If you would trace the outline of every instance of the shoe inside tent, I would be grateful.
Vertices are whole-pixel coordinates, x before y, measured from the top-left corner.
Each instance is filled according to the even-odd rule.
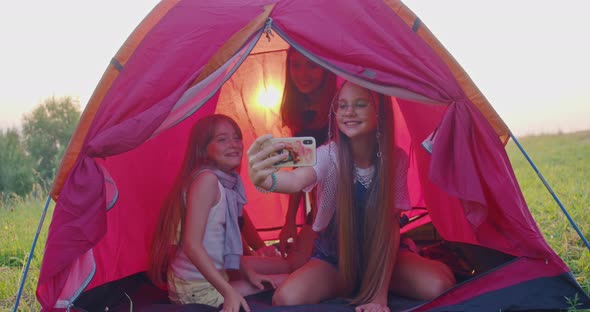
[[[400,0],[350,0],[337,2],[322,0],[244,0],[208,1],[164,0],[144,19],[112,59],[85,110],[65,154],[50,193],[56,204],[50,227],[36,295],[45,310],[62,309],[129,311],[130,305],[143,311],[202,311],[215,310],[201,305],[177,306],[169,303],[165,292],[151,285],[145,277],[148,250],[162,203],[178,173],[191,126],[203,116],[222,112],[236,120],[243,131],[246,150],[255,137],[269,132],[277,136],[291,135],[281,124],[278,112],[285,76],[286,50],[290,45],[321,66],[342,78],[393,97],[396,143],[409,156],[408,183],[413,210],[408,213],[409,224],[402,228],[403,235],[413,238],[423,255],[449,264],[456,276],[459,284],[429,303],[391,296],[390,305],[393,312],[408,309],[435,311],[568,309],[568,298],[578,298],[581,307],[590,307],[590,301],[565,264],[547,244],[526,205],[504,148],[511,132],[464,71],[424,25]],[[287,208],[287,195],[257,193],[242,169],[249,203],[245,207],[264,240],[276,239]],[[247,298],[255,311],[351,311],[355,309],[339,299],[317,305],[272,308],[269,292]],[[430,154],[422,145],[429,137],[433,147]]]

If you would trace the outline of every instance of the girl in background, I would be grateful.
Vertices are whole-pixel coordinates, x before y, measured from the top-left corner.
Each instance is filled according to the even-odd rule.
[[[250,178],[254,184],[269,191],[295,193],[319,185],[318,211],[314,225],[322,230],[315,242],[312,259],[288,277],[274,294],[273,303],[279,305],[311,304],[338,297],[352,298],[351,303],[358,305],[355,311],[389,311],[387,304],[388,290],[409,297],[425,300],[433,299],[455,284],[451,270],[443,263],[423,258],[400,247],[399,215],[401,210],[410,209],[406,183],[407,158],[401,150],[395,149],[393,130],[393,111],[390,97],[369,90],[345,81],[332,105],[332,121],[335,138],[317,150],[317,164],[313,167],[303,167],[290,171],[277,171],[273,164],[283,159],[286,155],[280,154],[269,158],[271,153],[284,147],[281,143],[269,144],[270,135],[259,137],[248,150]]]
[[[224,115],[210,115],[199,120],[192,129],[189,143],[179,177],[162,211],[150,251],[150,265],[148,273],[153,282],[157,285],[167,284],[170,301],[181,304],[198,303],[219,307],[223,302],[223,311],[239,311],[242,306],[246,311],[250,310],[244,297],[261,291],[267,287],[276,288],[280,280],[286,276],[274,275],[263,275],[253,269],[252,260],[242,256],[242,246],[238,220],[246,199],[241,179],[238,173],[243,153],[242,132],[234,120]],[[230,282],[226,270],[240,270],[244,279]],[[267,273],[273,273],[270,267]],[[171,244],[173,250],[169,252]]]
[[[286,77],[280,113],[283,124],[289,128],[294,136],[311,136],[315,138],[317,147],[324,144],[327,138],[328,130],[328,120],[330,103],[336,91],[336,76],[313,62],[291,47],[287,51]],[[292,271],[303,265],[311,256],[313,240],[317,237],[309,225],[313,222],[315,214],[315,200],[312,201],[312,211],[307,217],[306,223],[298,237],[296,225],[296,215],[304,192],[290,194],[288,209],[284,225],[279,235],[279,249],[284,255],[287,251],[287,242],[292,238],[294,246],[289,250],[287,259]],[[315,190],[309,193],[315,198]]]

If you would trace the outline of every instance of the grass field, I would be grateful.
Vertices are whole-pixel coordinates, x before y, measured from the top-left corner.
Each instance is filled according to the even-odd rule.
[[[590,131],[585,131],[569,134],[535,136],[523,138],[519,141],[536,165],[587,239],[590,239]],[[578,235],[524,157],[519,151],[514,143],[510,142],[507,148],[514,170],[529,207],[542,232],[549,244],[568,265],[586,292],[590,292],[590,252],[584,245]]]
[[[534,136],[524,138],[520,141],[547,180],[579,226],[586,237],[590,237],[590,158],[590,131],[569,134]],[[559,208],[536,175],[524,157],[511,141],[507,149],[520,185],[534,217],[550,245],[567,263],[586,292],[590,292],[590,254]],[[42,211],[44,200],[27,198],[21,199],[4,200],[0,205],[0,311],[12,311],[23,265],[30,248]],[[52,209],[51,207],[32,261],[20,307],[20,311],[39,311],[39,306],[34,296],[47,229]]]
[[[15,297],[24,266],[38,226],[45,202],[43,199],[35,199],[29,197],[22,199],[3,200],[0,210],[0,311],[12,311],[15,301]],[[43,230],[39,237],[37,247],[31,261],[30,268],[19,306],[19,311],[39,311],[40,307],[35,298],[35,291],[42,259],[43,250],[47,235],[47,226],[50,220],[53,208],[51,204]]]

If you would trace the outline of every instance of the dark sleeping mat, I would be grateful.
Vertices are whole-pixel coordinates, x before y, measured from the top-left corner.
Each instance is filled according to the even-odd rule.
[[[345,300],[337,299],[324,302],[320,304],[315,304],[292,306],[271,306],[271,300],[273,292],[271,291],[255,295],[246,297],[249,305],[252,311],[275,312],[323,312],[327,311],[342,312],[354,312],[354,306],[347,304]],[[153,304],[136,309],[137,311],[154,312],[187,312],[191,311],[198,312],[212,312],[220,310],[210,306],[198,304],[183,305],[167,304]],[[393,296],[389,297],[389,306],[392,312],[397,311],[404,311],[418,306],[424,302]]]
[[[186,312],[190,311],[201,312],[219,311],[219,309],[211,306],[199,304],[177,305],[169,302],[166,291],[160,289],[152,284],[142,272],[117,281],[109,283],[86,292],[75,302],[72,311],[102,312],[106,311],[113,312],[145,311],[150,312]],[[348,304],[342,299],[337,299],[324,302],[320,304],[292,306],[271,306],[273,290],[245,297],[252,311],[277,312],[286,311],[291,312],[318,311],[328,311],[341,312],[354,311],[354,307]],[[397,311],[404,311],[424,303],[390,295],[389,300],[389,306],[392,312]]]

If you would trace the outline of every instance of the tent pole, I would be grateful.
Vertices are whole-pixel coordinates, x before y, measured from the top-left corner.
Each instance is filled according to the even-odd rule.
[[[584,243],[586,247],[590,250],[590,244],[583,234],[562,203],[544,177],[536,166],[532,160],[521,145],[511,131],[510,136],[523,154],[532,167],[547,189],[567,218]]]
[[[26,265],[23,271],[21,279],[20,284],[16,298],[14,310],[12,311],[17,312],[18,307],[20,299],[24,286],[27,274],[30,266],[31,260],[33,257],[34,250],[39,236],[41,231],[48,207],[51,199],[51,196],[48,195],[44,209],[40,220],[38,226],[34,240],[32,244],[31,249],[28,256]]]

